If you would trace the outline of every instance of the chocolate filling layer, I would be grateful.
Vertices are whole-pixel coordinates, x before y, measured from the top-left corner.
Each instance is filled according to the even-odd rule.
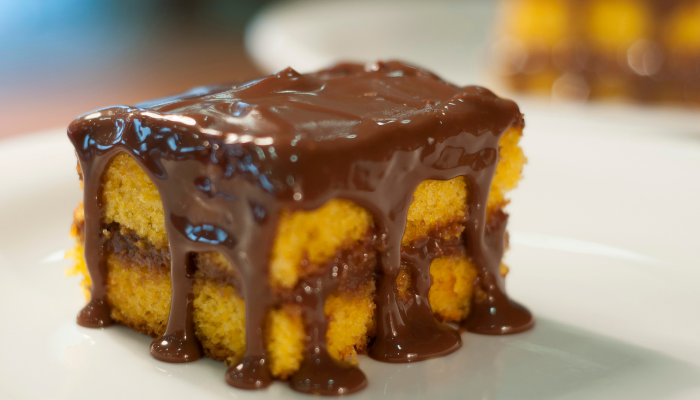
[[[321,265],[311,265],[306,259],[302,260],[302,268],[315,273],[302,273],[303,279],[294,289],[276,289],[272,291],[276,303],[295,303],[299,289],[307,281],[317,279],[325,274],[330,270],[337,278],[338,283],[337,290],[346,293],[352,293],[361,288],[370,281],[375,279],[376,257],[376,251],[373,245],[373,237],[368,234],[364,240],[356,243],[345,243],[339,247],[337,254]],[[160,248],[141,238],[132,230],[122,227],[117,223],[105,224],[101,234],[105,237],[105,245],[108,253],[112,254],[125,266],[136,265],[159,271],[170,268],[170,253],[168,248]],[[205,278],[214,282],[233,286],[239,295],[243,293],[240,278],[236,270],[226,260],[219,257],[214,253],[199,253],[195,258],[196,269],[202,272]],[[84,224],[75,222],[75,227],[80,227]]]
[[[125,264],[128,263],[147,267],[153,270],[158,270],[170,267],[170,252],[168,248],[158,248],[146,240],[142,240],[136,233],[128,229],[120,227],[116,222],[108,225],[103,229],[102,234],[106,240],[106,247],[108,252],[112,253]]]

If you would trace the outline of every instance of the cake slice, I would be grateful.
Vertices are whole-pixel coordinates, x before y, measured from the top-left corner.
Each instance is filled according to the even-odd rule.
[[[558,99],[582,100],[591,99],[622,99],[649,102],[670,102],[700,105],[700,1],[690,0],[501,0],[501,11],[497,23],[497,40],[493,47],[495,69],[510,89],[522,92],[551,95]]]
[[[506,243],[506,193],[518,183],[525,158],[518,144],[524,124],[518,106],[479,87],[456,87],[423,70],[396,61],[368,65],[344,64],[314,73],[300,74],[291,69],[245,84],[225,86],[138,107],[110,107],[82,116],[70,125],[68,134],[76,149],[85,198],[74,214],[75,272],[84,275],[82,284],[89,301],[78,317],[78,324],[100,328],[117,322],[154,337],[150,352],[158,360],[189,363],[205,355],[230,364],[226,379],[233,386],[250,389],[266,387],[275,378],[289,381],[295,391],[319,394],[346,394],[362,389],[368,381],[356,365],[359,352],[384,362],[411,362],[449,354],[461,346],[460,332],[442,322],[459,322],[465,330],[488,334],[517,333],[534,325],[531,314],[505,295],[503,281],[507,269],[501,262]]]

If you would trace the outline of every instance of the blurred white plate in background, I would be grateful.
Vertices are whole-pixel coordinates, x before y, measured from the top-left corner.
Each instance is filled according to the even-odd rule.
[[[369,378],[369,388],[352,398],[417,400],[429,398],[518,399],[608,399],[623,400],[700,399],[700,250],[698,240],[700,185],[700,143],[681,136],[662,137],[655,126],[641,123],[623,124],[561,114],[542,113],[525,108],[527,124],[523,145],[530,161],[520,188],[514,192],[510,212],[511,247],[506,261],[512,267],[507,282],[510,293],[534,312],[539,321],[534,330],[519,335],[496,337],[463,334],[464,348],[448,357],[412,364],[382,364],[362,356],[360,364]],[[263,392],[245,392],[225,385],[223,364],[207,359],[184,365],[165,364],[150,357],[148,347],[151,339],[120,326],[98,331],[77,326],[74,318],[85,301],[76,279],[63,276],[68,263],[62,256],[71,243],[68,233],[74,208],[80,199],[73,150],[61,130],[0,141],[0,351],[0,399],[95,399],[156,398],[179,399],[237,398],[244,399],[308,399],[279,382]]]
[[[294,0],[277,3],[263,10],[249,25],[246,32],[246,49],[265,73],[273,73],[289,66],[301,72],[310,72],[343,61],[368,62],[397,59],[412,63],[432,71],[448,81],[461,85],[474,84],[491,88],[499,94],[514,98],[520,104],[529,103],[523,109],[570,115],[579,119],[600,118],[615,124],[654,125],[658,134],[689,134],[700,138],[700,113],[698,109],[602,102],[583,104],[552,103],[547,97],[539,98],[508,93],[488,69],[488,47],[491,40],[497,1],[485,0],[452,1],[352,0]]]
[[[308,0],[280,2],[266,9],[251,22],[246,31],[246,48],[258,64],[268,73],[291,66],[301,72],[307,72],[322,68],[341,61],[357,61],[364,62],[398,59],[438,71],[443,78],[461,84],[478,81],[482,72],[484,55],[495,13],[495,1],[451,1],[441,0],[420,2],[416,1],[386,0],[331,1]]]

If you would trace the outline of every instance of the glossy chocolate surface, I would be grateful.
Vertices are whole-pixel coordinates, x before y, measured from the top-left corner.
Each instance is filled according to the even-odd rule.
[[[255,390],[271,383],[262,331],[272,297],[268,276],[269,258],[281,209],[315,209],[334,198],[350,199],[369,211],[374,219],[372,242],[377,278],[377,333],[368,353],[372,358],[387,362],[410,362],[449,354],[462,346],[459,332],[435,320],[428,301],[430,262],[444,253],[441,241],[432,237],[402,249],[407,212],[416,188],[423,180],[467,177],[470,193],[464,237],[466,252],[478,268],[477,287],[485,296],[483,301],[475,301],[464,328],[478,333],[501,334],[518,332],[533,326],[532,315],[507,297],[499,270],[505,244],[506,215],[501,213],[487,225],[486,202],[497,163],[499,138],[509,127],[523,124],[518,106],[480,87],[456,87],[425,71],[396,61],[369,65],[344,64],[312,74],[300,74],[291,69],[239,86],[223,86],[138,107],[110,107],[83,116],[72,123],[67,132],[77,151],[84,178],[86,261],[93,281],[92,299],[77,319],[81,325],[96,327],[111,325],[106,295],[105,239],[101,233],[101,176],[111,158],[122,151],[134,157],[153,181],[163,201],[171,258],[172,300],[167,329],[151,346],[152,356],[167,362],[189,362],[203,354],[195,336],[191,313],[194,270],[193,253],[218,250],[228,258],[240,274],[245,300],[247,350],[243,360],[226,374],[229,385]],[[296,391],[329,395],[351,393],[367,385],[366,377],[355,367],[333,361],[326,350],[323,302],[339,283],[332,265],[368,263],[349,253],[340,254],[324,274],[305,280],[298,285],[308,337],[306,361],[290,381]],[[412,301],[398,300],[395,282],[402,266],[411,270]]]

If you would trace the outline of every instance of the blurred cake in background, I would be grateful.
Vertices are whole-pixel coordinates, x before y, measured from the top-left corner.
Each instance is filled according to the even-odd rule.
[[[521,92],[545,94],[557,99],[561,98],[578,100],[619,98],[647,102],[675,102],[700,104],[700,0],[502,0],[497,32],[497,37],[492,49],[493,69],[512,90]]]

